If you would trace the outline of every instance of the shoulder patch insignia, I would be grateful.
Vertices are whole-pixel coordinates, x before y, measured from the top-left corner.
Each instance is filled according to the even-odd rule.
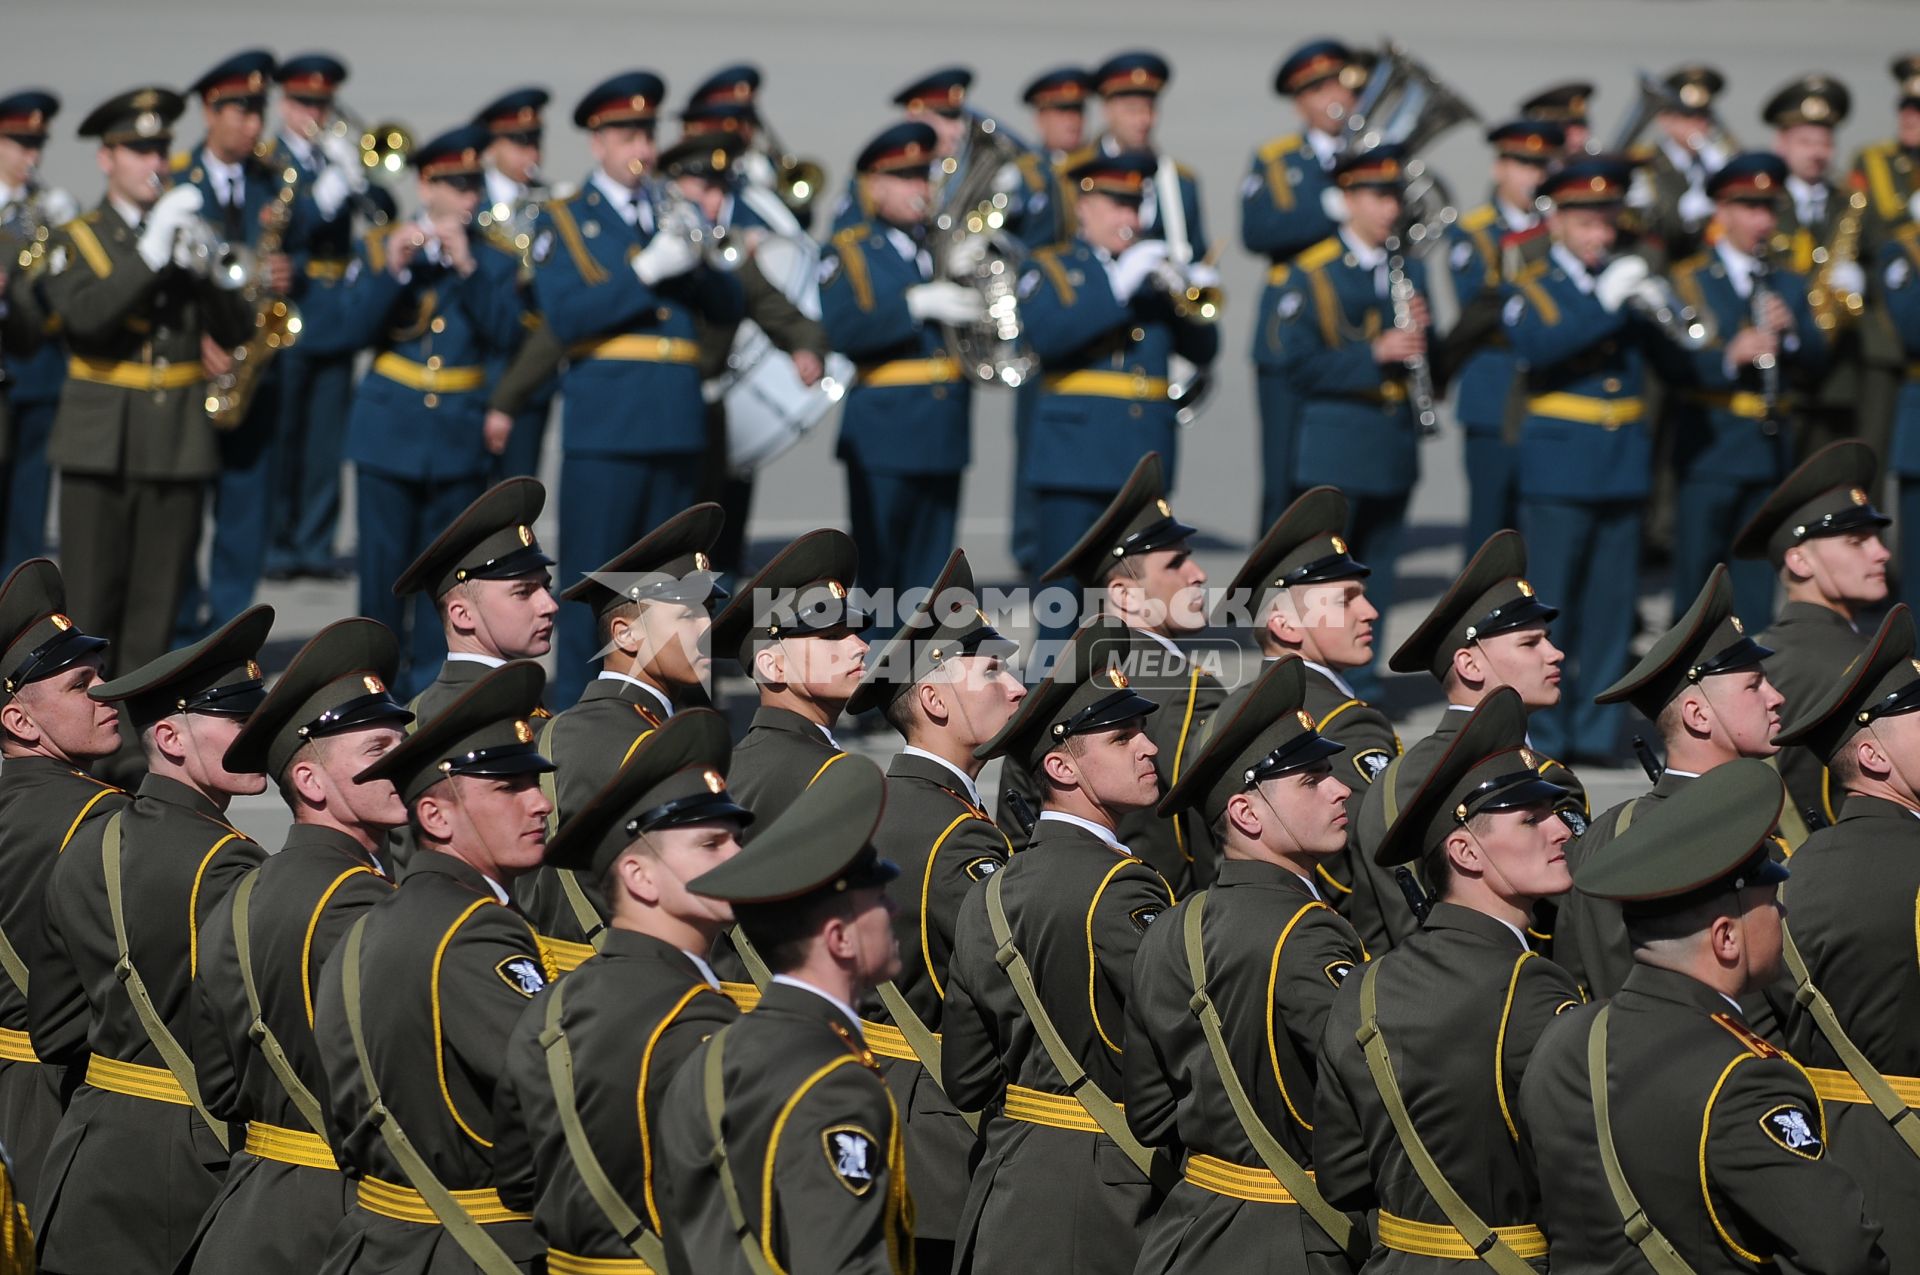
[[[1003,865],[1000,859],[991,855],[983,855],[968,861],[962,868],[972,881],[980,881],[998,871]]]
[[[507,985],[530,1000],[547,985],[547,978],[539,963],[529,956],[514,956],[501,961],[496,967],[496,972]]]
[[[1166,906],[1156,903],[1134,909],[1130,913],[1130,919],[1137,930],[1143,933],[1156,921],[1165,910]]]
[[[550,229],[543,229],[534,240],[530,252],[531,260],[537,265],[545,264],[551,254],[554,241],[554,232]]]
[[[1502,311],[1502,321],[1504,326],[1513,327],[1518,324],[1525,310],[1526,301],[1522,295],[1514,294],[1507,299]]]
[[[1263,179],[1257,172],[1244,177],[1241,188],[1241,199],[1249,199],[1256,195],[1265,184]]]
[[[1589,823],[1587,819],[1580,811],[1568,807],[1560,809],[1556,812],[1571,831],[1575,837],[1583,836],[1588,829]]]
[[[1464,270],[1472,259],[1473,246],[1470,240],[1461,239],[1456,241],[1450,252],[1449,260],[1452,269],[1456,271]]]
[[[822,1132],[823,1151],[833,1174],[843,1187],[856,1196],[863,1196],[873,1187],[875,1179],[875,1163],[878,1158],[878,1141],[873,1135],[856,1125],[836,1125]]]
[[[1283,320],[1291,320],[1300,312],[1304,303],[1304,295],[1296,291],[1288,291],[1282,295],[1277,304],[1277,314]]]
[[[1911,276],[1911,270],[1906,260],[1895,258],[1887,267],[1884,273],[1887,286],[1891,289],[1899,289],[1905,286]]]
[[[1340,987],[1355,968],[1355,963],[1348,960],[1339,960],[1330,963],[1324,967],[1323,971],[1330,983],[1336,987]]]
[[[1389,750],[1382,748],[1373,748],[1358,751],[1352,759],[1354,766],[1362,778],[1370,785],[1388,768],[1392,761],[1392,755]]]
[[[841,266],[840,258],[835,254],[826,254],[821,257],[818,264],[816,281],[819,286],[823,287],[831,283],[834,278],[839,274]]]
[[[1760,1126],[1769,1138],[1788,1152],[1809,1160],[1819,1160],[1824,1152],[1824,1145],[1817,1131],[1815,1122],[1805,1108],[1797,1104],[1784,1104],[1773,1108],[1760,1118]]]
[[[1765,1059],[1776,1058],[1783,1056],[1779,1049],[1763,1038],[1753,1032],[1742,1022],[1731,1014],[1723,1012],[1712,1015],[1712,1020],[1739,1040],[1754,1056]]]

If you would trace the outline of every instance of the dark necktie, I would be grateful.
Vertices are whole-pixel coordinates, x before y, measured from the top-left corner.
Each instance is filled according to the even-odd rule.
[[[244,237],[244,208],[243,187],[241,181],[230,177],[227,184],[226,199],[222,207],[224,235],[230,243],[239,243]]]

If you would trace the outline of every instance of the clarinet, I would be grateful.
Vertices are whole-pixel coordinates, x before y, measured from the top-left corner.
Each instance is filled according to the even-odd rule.
[[[1434,384],[1430,363],[1424,353],[1407,358],[1404,362],[1407,376],[1409,398],[1415,414],[1421,436],[1430,437],[1440,433]],[[1386,241],[1389,298],[1392,305],[1394,327],[1408,331],[1413,328],[1412,305],[1416,290],[1406,272],[1406,261],[1400,238],[1396,235]]]
[[[1781,360],[1774,354],[1765,354],[1756,359],[1755,364],[1760,371],[1762,408],[1760,431],[1764,436],[1773,437],[1779,432],[1779,405],[1781,397]],[[1766,301],[1772,294],[1766,288],[1771,269],[1762,251],[1756,253],[1750,300],[1752,322],[1756,329],[1764,329],[1766,322]]]

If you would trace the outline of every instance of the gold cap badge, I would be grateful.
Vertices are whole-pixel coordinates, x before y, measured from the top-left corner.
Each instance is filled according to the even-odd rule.
[[[371,694],[379,694],[385,690],[384,682],[376,675],[368,674],[363,677],[362,682],[365,689]]]
[[[1296,712],[1296,718],[1300,725],[1305,730],[1313,730],[1315,727],[1315,721],[1311,714],[1302,708]]]
[[[843,599],[847,596],[847,591],[844,585],[836,580],[827,580],[826,586],[830,595],[836,600]]]
[[[524,523],[516,527],[518,538],[523,546],[532,546],[534,538],[531,528]]]
[[[249,678],[257,680],[263,677],[261,667],[255,660],[249,659],[246,665],[246,671]]]
[[[695,551],[694,556],[695,570],[704,571],[710,570],[710,561],[707,555],[703,552]]]
[[[724,779],[716,769],[708,768],[703,773],[703,780],[710,793],[719,794],[724,790]]]
[[[1345,554],[1348,552],[1348,544],[1341,536],[1336,534],[1330,537],[1333,549],[1336,553]]]
[[[1523,764],[1530,768],[1536,768],[1539,764],[1535,755],[1528,748],[1522,747],[1517,751]]]
[[[1516,586],[1522,596],[1528,598],[1532,598],[1535,596],[1534,591],[1529,582],[1524,579],[1520,579],[1516,581]]]
[[[1110,685],[1117,689],[1125,689],[1129,687],[1129,679],[1123,671],[1116,667],[1109,667],[1105,672]]]
[[[1736,616],[1729,616],[1729,620],[1736,633],[1744,635],[1745,631],[1742,621]]]
[[[1156,499],[1156,507],[1159,513],[1164,517],[1171,517],[1171,511],[1169,503],[1165,498]]]
[[[1869,503],[1867,494],[1862,488],[1854,487],[1849,491],[1849,498],[1854,505],[1864,507]]]
[[[65,614],[53,613],[48,617],[57,630],[64,632],[72,629],[72,622]]]
[[[514,727],[515,739],[522,744],[531,744],[534,739],[534,733],[529,723],[524,720],[516,720]]]

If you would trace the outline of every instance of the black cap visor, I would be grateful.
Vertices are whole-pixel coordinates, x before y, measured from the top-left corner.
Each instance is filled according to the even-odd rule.
[[[625,831],[630,838],[646,833],[719,820],[731,820],[744,827],[752,823],[755,817],[752,812],[734,802],[730,795],[724,792],[716,793],[702,792],[668,802],[642,813],[626,822]]]
[[[28,653],[17,668],[5,677],[4,688],[9,694],[34,681],[51,676],[96,652],[106,649],[110,644],[108,639],[87,634],[76,628],[71,628],[58,633]]]
[[[1111,728],[1156,711],[1158,706],[1152,701],[1129,689],[1120,689],[1082,709],[1064,722],[1055,724],[1050,733],[1056,744],[1072,737]]]
[[[1242,782],[1249,788],[1262,781],[1286,776],[1312,767],[1345,751],[1345,746],[1314,731],[1305,731],[1291,739],[1245,769]]]

